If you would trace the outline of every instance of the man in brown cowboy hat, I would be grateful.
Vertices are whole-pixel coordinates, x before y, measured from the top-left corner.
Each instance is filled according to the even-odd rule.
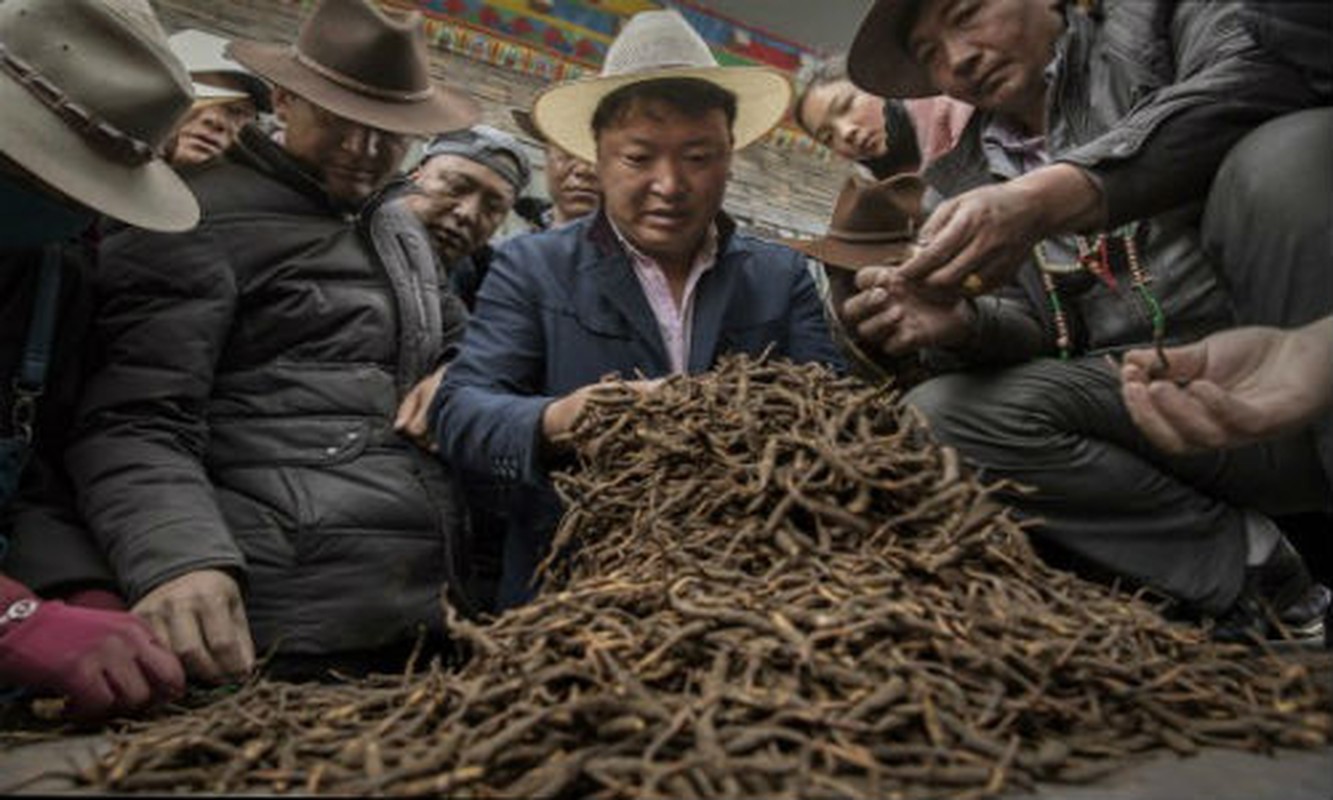
[[[392,429],[400,400],[439,367],[459,323],[445,315],[429,237],[401,203],[392,203],[393,180],[411,138],[471,125],[478,112],[470,99],[432,83],[420,16],[390,17],[366,0],[323,0],[305,20],[294,45],[234,42],[231,56],[274,84],[273,105],[284,127],[281,145],[249,126],[225,161],[191,178],[204,212],[198,230],[177,237],[120,231],[103,246],[109,268],[97,328],[98,350],[70,463],[81,493],[82,507],[136,607],[201,680],[220,681],[247,673],[256,647],[277,652],[276,664],[303,673],[331,662],[350,668],[402,666],[377,660],[408,649],[420,626],[439,635],[441,585],[457,591],[462,525],[454,484],[440,463]]]
[[[708,370],[722,354],[739,352],[840,363],[804,260],[790,250],[739,234],[721,208],[734,150],[758,140],[785,115],[792,89],[784,76],[763,68],[719,68],[702,39],[676,11],[654,11],[633,17],[610,49],[600,78],[549,87],[534,103],[535,120],[547,137],[574,155],[596,164],[604,199],[600,212],[559,229],[513,239],[501,246],[481,291],[460,358],[445,375],[439,426],[442,453],[458,467],[517,487],[505,550],[500,603],[512,606],[528,597],[534,567],[546,549],[559,505],[546,477],[547,458],[579,412],[591,385],[609,372],[653,377]]]
[[[60,458],[77,399],[80,350],[92,301],[84,279],[94,255],[89,231],[99,213],[157,230],[180,230],[194,225],[199,211],[190,191],[155,153],[190,105],[190,86],[146,0],[13,0],[0,5],[0,204],[0,560],[0,685],[63,696],[67,713],[85,718],[122,713],[179,696],[186,677],[179,661],[140,619],[128,613],[103,556],[79,520]]]

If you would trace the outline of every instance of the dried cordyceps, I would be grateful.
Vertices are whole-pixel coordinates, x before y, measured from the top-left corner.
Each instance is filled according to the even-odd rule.
[[[1277,746],[1321,746],[1330,738],[1326,699],[1303,668],[1209,642],[1197,631],[1169,625],[1145,604],[1045,566],[1031,551],[1020,528],[888,394],[816,367],[733,358],[708,375],[673,378],[647,395],[614,384],[595,396],[571,437],[581,466],[555,481],[568,506],[539,598],[483,627],[445,613],[472,656],[455,674],[434,664],[424,673],[333,685],[291,685],[260,681],[206,709],[136,727],[84,778],[101,789],[545,796],[980,797],[1043,780],[1086,781],[1104,773],[1129,754],[1162,746],[1184,753],[1212,745],[1264,750]]]

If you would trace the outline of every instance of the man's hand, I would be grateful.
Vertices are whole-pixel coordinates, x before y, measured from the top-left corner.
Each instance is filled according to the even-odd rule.
[[[1168,349],[1169,375],[1154,374],[1158,361],[1155,351],[1137,349],[1126,354],[1121,368],[1122,396],[1131,416],[1150,441],[1168,453],[1183,453],[1232,447],[1274,436],[1306,424],[1333,403],[1333,316],[1296,331],[1251,327],[1224,331],[1187,346]]]
[[[181,659],[190,675],[207,682],[218,683],[244,678],[254,666],[254,649],[238,586],[231,576],[220,570],[205,569],[188,573],[158,586],[142,598],[131,610],[150,625],[161,641],[166,642]]]
[[[920,282],[941,300],[957,298],[960,293],[972,295],[1011,282],[1038,242],[1051,235],[1096,227],[1104,216],[1099,188],[1080,170],[1069,165],[1059,164],[1042,168],[1008,182],[974,189],[939,205],[918,234],[919,248],[901,268],[903,278]]]
[[[923,295],[919,287],[905,280],[897,268],[871,266],[857,271],[856,284],[859,291],[844,304],[843,319],[855,332],[857,338],[872,348],[891,356],[898,356],[927,347],[948,347],[963,341],[968,337],[972,320],[972,311],[966,301],[958,300],[942,303]]]
[[[92,719],[130,711],[179,698],[185,690],[185,673],[177,658],[157,641],[145,623],[127,612],[73,607],[59,601],[42,601],[30,617],[5,623],[0,632],[0,685],[23,686],[58,694],[66,698],[65,713],[74,718]]]
[[[556,439],[572,430],[577,419],[586,405],[589,397],[600,388],[605,388],[604,384],[590,384],[554,401],[545,407],[542,418],[542,430],[543,436],[548,445],[553,443]],[[664,379],[625,381],[623,386],[642,393],[647,393],[659,387]]]
[[[409,392],[400,405],[394,423],[394,429],[412,439],[419,447],[433,453],[438,452],[438,443],[432,433],[432,421],[429,417],[429,411],[445,372],[446,367],[441,367],[437,371],[423,379]]]

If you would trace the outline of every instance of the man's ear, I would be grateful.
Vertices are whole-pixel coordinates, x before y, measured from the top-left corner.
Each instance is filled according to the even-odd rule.
[[[292,100],[296,96],[286,89],[280,86],[275,85],[272,87],[271,100],[275,117],[285,126],[288,122],[288,115]]]

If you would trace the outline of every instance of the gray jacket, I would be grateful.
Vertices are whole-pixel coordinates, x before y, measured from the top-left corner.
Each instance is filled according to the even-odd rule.
[[[1228,149],[1248,131],[1270,117],[1311,104],[1314,98],[1292,69],[1258,46],[1242,22],[1239,3],[1175,2],[1171,0],[1105,0],[1090,14],[1068,7],[1066,35],[1061,39],[1048,99],[1047,148],[1053,160],[1082,166],[1101,184],[1113,226],[1144,219],[1137,239],[1153,291],[1165,310],[1168,341],[1191,341],[1232,322],[1231,303],[1199,241],[1198,217],[1210,180]],[[970,362],[1009,362],[1054,352],[1054,332],[1048,300],[1034,262],[1021,269],[1016,286],[977,300],[977,320],[970,341],[956,352]],[[1062,292],[1078,352],[1115,351],[1151,341],[1151,323],[1126,290],[1130,276],[1121,272],[1119,293],[1088,277]],[[955,150],[932,164],[925,176],[937,197],[949,197],[1004,179],[989,167],[981,139],[991,115],[976,114]]]
[[[229,570],[242,577],[247,611],[257,647],[291,653],[331,653],[375,647],[414,637],[418,623],[440,630],[439,591],[444,584],[457,588],[464,522],[455,482],[442,464],[391,429],[403,395],[437,366],[466,318],[455,298],[441,289],[429,241],[408,211],[377,196],[358,209],[339,208],[272,143],[247,130],[234,161],[206,169],[190,181],[205,213],[198,229],[175,236],[123,229],[105,241],[94,339],[97,347],[67,465],[78,486],[81,509],[132,602],[166,580],[203,567]]]

